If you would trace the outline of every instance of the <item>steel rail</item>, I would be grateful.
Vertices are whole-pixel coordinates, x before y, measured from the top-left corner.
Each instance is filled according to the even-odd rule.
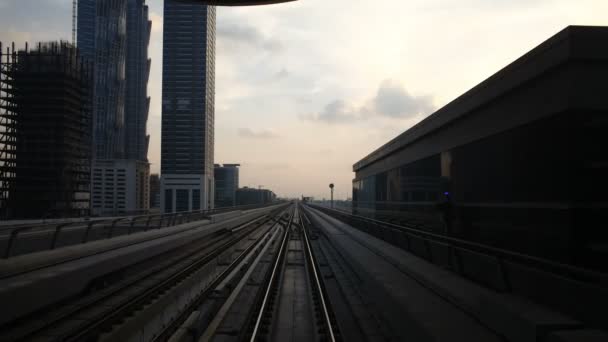
[[[173,275],[165,279],[151,288],[147,289],[144,293],[136,298],[132,298],[120,308],[116,309],[109,315],[91,324],[89,328],[82,331],[75,335],[64,340],[77,342],[87,340],[86,337],[94,333],[107,324],[111,324],[120,320],[121,318],[129,315],[132,309],[154,297],[157,294],[169,289],[183,279],[199,269],[215,258],[230,247],[243,240],[258,227],[252,229],[247,231],[243,230],[239,231],[239,236],[226,242],[215,248],[206,256],[178,271]],[[268,223],[266,220],[263,224]]]
[[[267,233],[265,235],[269,238],[256,245],[258,246],[262,244],[264,245],[257,255],[252,255],[250,259],[244,262],[248,264],[248,269],[242,276],[228,297],[221,306],[198,340],[201,341],[207,341],[211,340],[237,298],[245,285],[249,282],[251,275],[270,247],[278,234],[280,234],[280,230],[278,227],[271,232],[280,222],[276,221]],[[222,287],[222,283],[218,282],[217,286],[213,286],[212,289],[217,289]],[[222,280],[223,283],[226,280]]]
[[[127,287],[132,286],[158,274],[155,272],[145,272],[140,276],[138,276],[119,287],[110,291],[99,297],[94,297],[84,303],[73,308],[38,327],[31,329],[24,335],[18,338],[19,340],[30,337],[53,325],[59,324],[62,320],[66,320],[80,312],[99,304],[126,289]],[[175,279],[186,272],[193,269],[208,259],[212,259],[215,254],[224,250],[233,244],[237,243],[250,234],[250,231],[244,231],[236,237],[223,243],[221,241],[226,239],[227,231],[220,234],[210,241],[208,241],[202,249],[210,249],[198,262],[194,262],[175,272],[168,278],[156,284],[135,299],[137,301],[143,300],[146,294],[167,284],[169,280]],[[244,223],[243,226],[252,227],[251,231],[273,220],[267,216],[263,216]],[[93,325],[97,327],[106,322],[112,317],[116,316],[120,311],[124,311],[128,304],[134,301],[130,300],[121,308],[116,310],[111,314],[106,316],[102,319],[96,321]],[[188,252],[177,258],[173,264],[178,264],[201,252],[201,248],[194,251]],[[82,331],[73,333],[78,336],[82,336],[86,333]],[[91,332],[92,328],[86,330]],[[256,227],[256,223],[261,224]],[[220,243],[220,247],[215,247]]]
[[[187,319],[196,309],[204,299],[226,280],[226,278],[232,276],[238,266],[250,262],[249,258],[254,259],[255,255],[251,256],[253,250],[259,248],[260,245],[270,242],[274,237],[272,230],[278,223],[278,221],[271,222],[274,221],[271,218],[263,223],[265,224],[272,222],[272,224],[260,237],[257,241],[241,252],[237,258],[233,260],[209,286],[203,292],[198,298],[189,304],[186,309],[181,312],[176,319],[175,319],[151,342],[160,341],[165,341],[169,340],[171,336]],[[248,278],[246,273],[242,279]],[[260,256],[264,253],[261,251]]]
[[[177,318],[172,321],[157,337],[152,340],[152,342],[159,341],[168,341],[172,335],[188,318],[192,314],[205,298],[224,282],[226,278],[231,276],[235,271],[236,268],[244,262],[249,263],[251,251],[257,248],[267,240],[268,240],[268,244],[274,237],[272,231],[279,223],[279,219],[285,211],[284,209],[283,211],[269,218],[262,223],[265,224],[272,223],[265,233],[261,234],[260,238],[239,254],[239,256],[224,270],[221,273],[196,300],[187,305],[187,308],[180,313]],[[231,230],[233,233],[240,232],[247,227],[238,227]],[[259,255],[263,255],[262,251]],[[245,276],[242,278],[249,278]],[[255,259],[255,256],[251,257]]]
[[[294,210],[294,214],[292,214],[286,228],[284,236],[278,253],[273,268],[268,285],[266,289],[254,327],[253,332],[250,339],[250,342],[255,342],[256,340],[263,317],[274,283],[277,273],[278,268],[283,258],[285,247],[288,241],[290,229],[295,215],[295,208]]]
[[[310,241],[305,227],[301,223],[301,228],[303,232],[307,255],[310,261],[312,272],[314,276],[316,288],[317,288],[321,302],[325,320],[327,326],[327,330],[330,336],[329,337],[331,342],[335,342],[336,340],[331,320],[329,314],[329,310],[327,304],[325,300],[325,293],[320,281],[319,275],[318,266],[315,259],[310,245]]]

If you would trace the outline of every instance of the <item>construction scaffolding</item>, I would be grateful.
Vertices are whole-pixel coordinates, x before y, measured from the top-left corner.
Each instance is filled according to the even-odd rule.
[[[67,42],[39,43],[31,52],[28,47],[17,51],[13,45],[5,51],[0,43],[0,134],[0,219],[40,218],[45,217],[75,217],[89,214],[90,202],[91,128],[91,102],[92,70],[89,64],[82,61],[76,48]]]
[[[0,218],[6,218],[10,216],[8,212],[8,205],[10,189],[14,186],[16,164],[15,166],[16,154],[16,135],[15,124],[16,120],[15,105],[13,100],[12,83],[13,69],[16,63],[16,56],[13,42],[12,50],[8,47],[5,55],[1,41],[0,43]]]

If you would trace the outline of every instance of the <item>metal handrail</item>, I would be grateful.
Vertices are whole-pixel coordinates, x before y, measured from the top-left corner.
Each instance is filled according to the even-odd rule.
[[[89,243],[90,232],[95,225],[99,224],[105,227],[109,225],[107,239],[114,237],[114,229],[119,222],[130,220],[128,234],[131,234],[135,223],[139,220],[145,221],[145,226],[144,231],[149,230],[152,223],[155,218],[159,218],[159,223],[156,228],[168,227],[186,222],[191,222],[203,219],[207,216],[218,213],[267,207],[280,202],[271,202],[260,205],[258,204],[218,208],[205,210],[187,211],[163,214],[154,214],[133,216],[129,216],[114,218],[103,218],[90,220],[74,221],[54,223],[43,223],[22,225],[15,227],[8,227],[2,231],[8,232],[8,239],[6,249],[3,256],[4,260],[10,258],[16,241],[22,232],[30,230],[46,231],[50,229],[53,231],[53,236],[49,245],[49,249],[55,249],[61,233],[65,227],[81,225],[84,230],[84,234],[80,244]],[[165,218],[167,222],[164,226]]]
[[[89,233],[92,227],[95,223],[95,221],[90,221],[87,225],[84,236],[83,235],[82,243],[87,243],[88,241],[88,239]]]
[[[116,226],[120,221],[123,221],[129,219],[128,217],[124,218],[119,218],[112,220],[111,226],[110,227],[108,231],[108,236],[107,238],[109,239],[113,237],[113,233]]]
[[[358,215],[351,214],[333,209],[317,205],[309,204],[311,207],[340,216],[345,216],[352,219],[370,223],[378,227],[413,234],[427,240],[444,243],[457,248],[472,251],[502,259],[513,261],[545,270],[549,270],[554,273],[567,274],[576,279],[582,279],[589,281],[606,284],[608,281],[608,274],[599,272],[533,256],[490,246],[475,242],[464,240],[449,236],[434,233],[418,229],[402,226]]]
[[[55,249],[58,238],[61,231],[64,228],[71,225],[74,222],[67,222],[69,223],[58,224],[54,232],[50,247],[51,250]]]

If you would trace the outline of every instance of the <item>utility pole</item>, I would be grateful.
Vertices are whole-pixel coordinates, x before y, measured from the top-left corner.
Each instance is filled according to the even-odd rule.
[[[334,185],[335,184],[331,183],[330,182],[329,187],[331,191],[331,207],[333,210],[334,206],[334,198],[333,200],[334,194]]]

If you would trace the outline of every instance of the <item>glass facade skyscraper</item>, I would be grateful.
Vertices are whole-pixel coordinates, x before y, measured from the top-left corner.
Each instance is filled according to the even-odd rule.
[[[125,128],[126,158],[142,161],[147,161],[149,138],[146,132],[146,128],[149,110],[150,99],[147,95],[147,87],[150,71],[151,60],[147,57],[152,23],[149,19],[148,7],[143,0],[128,0],[127,17],[126,91]]]
[[[127,0],[78,0],[78,46],[82,56],[94,64],[93,131],[93,155],[95,159],[124,158],[125,154],[125,102],[126,78],[127,8]]]
[[[214,110],[215,86],[215,43],[216,7],[170,0],[166,0],[164,4],[162,116],[161,169],[161,208],[166,212],[206,209],[214,207]]]
[[[148,208],[147,192],[141,184],[148,184],[149,166],[147,162],[148,138],[146,132],[149,104],[147,89],[150,67],[148,53],[151,25],[145,0],[78,0],[78,47],[82,53],[94,66],[93,113],[93,140],[92,211],[93,215],[115,215],[127,212],[145,212]],[[108,179],[118,180],[117,186],[108,186]],[[124,178],[116,177],[120,172],[124,173]]]

